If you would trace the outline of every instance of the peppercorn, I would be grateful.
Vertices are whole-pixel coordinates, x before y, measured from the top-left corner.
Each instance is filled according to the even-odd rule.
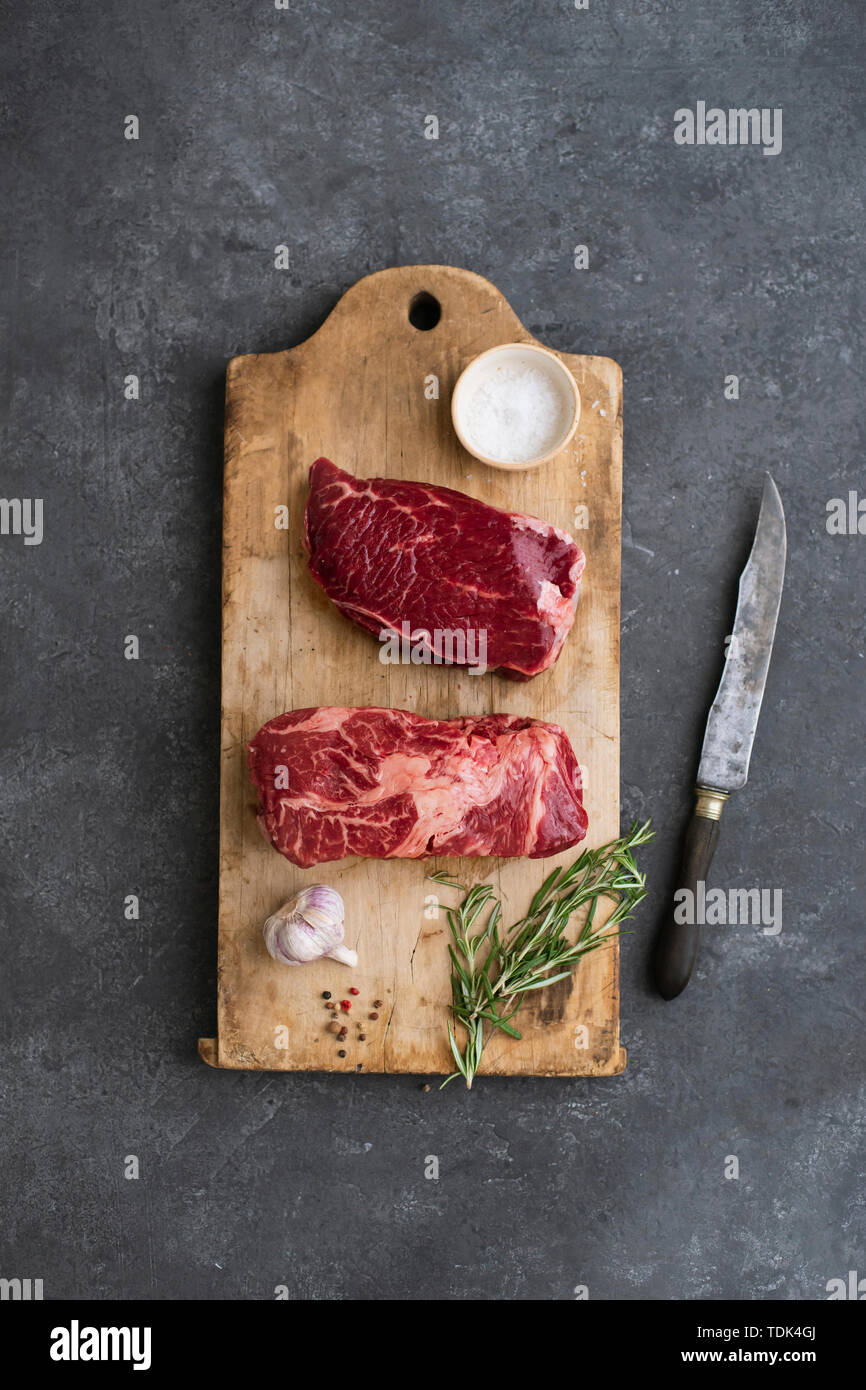
[[[358,1033],[358,1040],[361,1041],[365,1041],[366,1039],[366,1034],[362,1033]]]
[[[362,1070],[363,1068],[363,1063],[358,1063],[355,1068],[358,1072]]]
[[[322,995],[322,999],[329,1000],[331,997],[331,992],[325,990]]]
[[[354,996],[358,996],[359,992],[358,988],[354,987],[350,987],[349,993]]]
[[[348,1000],[340,1000],[340,1006],[341,1010],[347,1012],[351,1010],[351,1002]]]
[[[423,1083],[420,1087],[421,1092],[430,1092],[431,1088],[428,1083]]]
[[[373,1007],[377,1009],[382,1007],[382,1001],[378,999],[373,1001]]]
[[[345,1050],[344,1049],[340,1049],[337,1055],[341,1058],[345,1058],[347,1054]]]
[[[372,1012],[367,1016],[372,1020],[377,1020],[379,1016],[377,1012]]]

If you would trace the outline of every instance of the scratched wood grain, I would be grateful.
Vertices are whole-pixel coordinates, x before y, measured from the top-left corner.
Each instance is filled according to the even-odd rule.
[[[537,886],[558,860],[345,861],[300,871],[269,846],[258,831],[244,745],[265,721],[288,709],[325,704],[394,706],[437,718],[502,711],[550,720],[566,728],[584,772],[591,846],[619,834],[619,645],[622,397],[620,368],[608,358],[561,354],[582,392],[582,412],[576,438],[555,460],[535,471],[512,473],[488,468],[461,449],[450,424],[450,393],[461,370],[477,353],[502,342],[534,341],[495,286],[471,272],[437,265],[385,269],[349,289],[314,337],[288,351],[234,358],[227,375],[224,501],[218,1036],[200,1040],[200,1055],[215,1067],[261,1069],[440,1073],[450,1071],[446,1034],[449,975],[446,923],[424,874],[444,865],[467,885],[489,878],[499,886],[506,922],[522,914]],[[527,683],[440,667],[383,665],[376,640],[340,616],[308,574],[301,542],[308,467],[321,454],[361,477],[377,474],[447,484],[497,506],[536,515],[573,533],[588,555],[576,621],[556,667]],[[589,955],[570,981],[538,994],[522,1016],[523,1041],[497,1036],[486,1050],[483,1071],[502,1074],[605,1075],[622,1071],[626,1057],[619,1040],[618,946]],[[293,969],[271,961],[260,934],[263,920],[300,887],[314,882],[332,883],[347,902],[347,942],[360,953],[356,971],[330,961]],[[351,1026],[342,1060],[320,996],[354,999],[353,1016],[364,1019],[365,1043]],[[411,326],[410,302],[420,292],[433,293],[443,310],[438,325],[426,333]],[[367,1019],[374,998],[383,1000],[377,1021]],[[277,525],[288,505],[288,529]]]

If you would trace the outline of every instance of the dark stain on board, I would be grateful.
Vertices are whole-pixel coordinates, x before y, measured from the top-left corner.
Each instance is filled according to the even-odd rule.
[[[574,978],[573,974],[537,992],[529,1010],[536,1021],[545,1026],[561,1022],[565,1014],[568,1001],[574,989]],[[529,1003],[530,995],[525,1002]]]

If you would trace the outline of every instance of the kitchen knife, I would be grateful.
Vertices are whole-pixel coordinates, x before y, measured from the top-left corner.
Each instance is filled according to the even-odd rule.
[[[705,883],[718,840],[720,816],[730,793],[745,785],[770,660],[784,579],[786,552],[786,529],[781,499],[773,478],[766,474],[758,523],[750,556],[740,579],[735,620],[722,678],[708,717],[698,773],[695,810],[686,833],[679,887],[692,891],[692,904],[698,900],[698,883]],[[654,970],[656,985],[664,999],[674,999],[686,987],[695,965],[699,942],[698,923],[678,923],[673,916],[662,927],[655,949]]]

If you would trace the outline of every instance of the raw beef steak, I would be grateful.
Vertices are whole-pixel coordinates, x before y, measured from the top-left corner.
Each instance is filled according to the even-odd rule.
[[[274,718],[261,728],[249,745],[250,774],[259,794],[259,821],[266,836],[281,853],[302,868],[351,855],[380,858],[422,858],[430,856],[549,856],[576,844],[586,835],[587,817],[582,804],[580,769],[566,734],[558,726],[502,714],[437,721],[394,709],[323,707],[293,711]]]
[[[377,635],[384,631],[420,638],[427,660],[498,669],[518,679],[527,679],[552,666],[573,623],[585,556],[569,535],[538,519],[500,510],[446,487],[381,478],[358,479],[321,457],[311,467],[305,526],[310,571],[342,614]]]

